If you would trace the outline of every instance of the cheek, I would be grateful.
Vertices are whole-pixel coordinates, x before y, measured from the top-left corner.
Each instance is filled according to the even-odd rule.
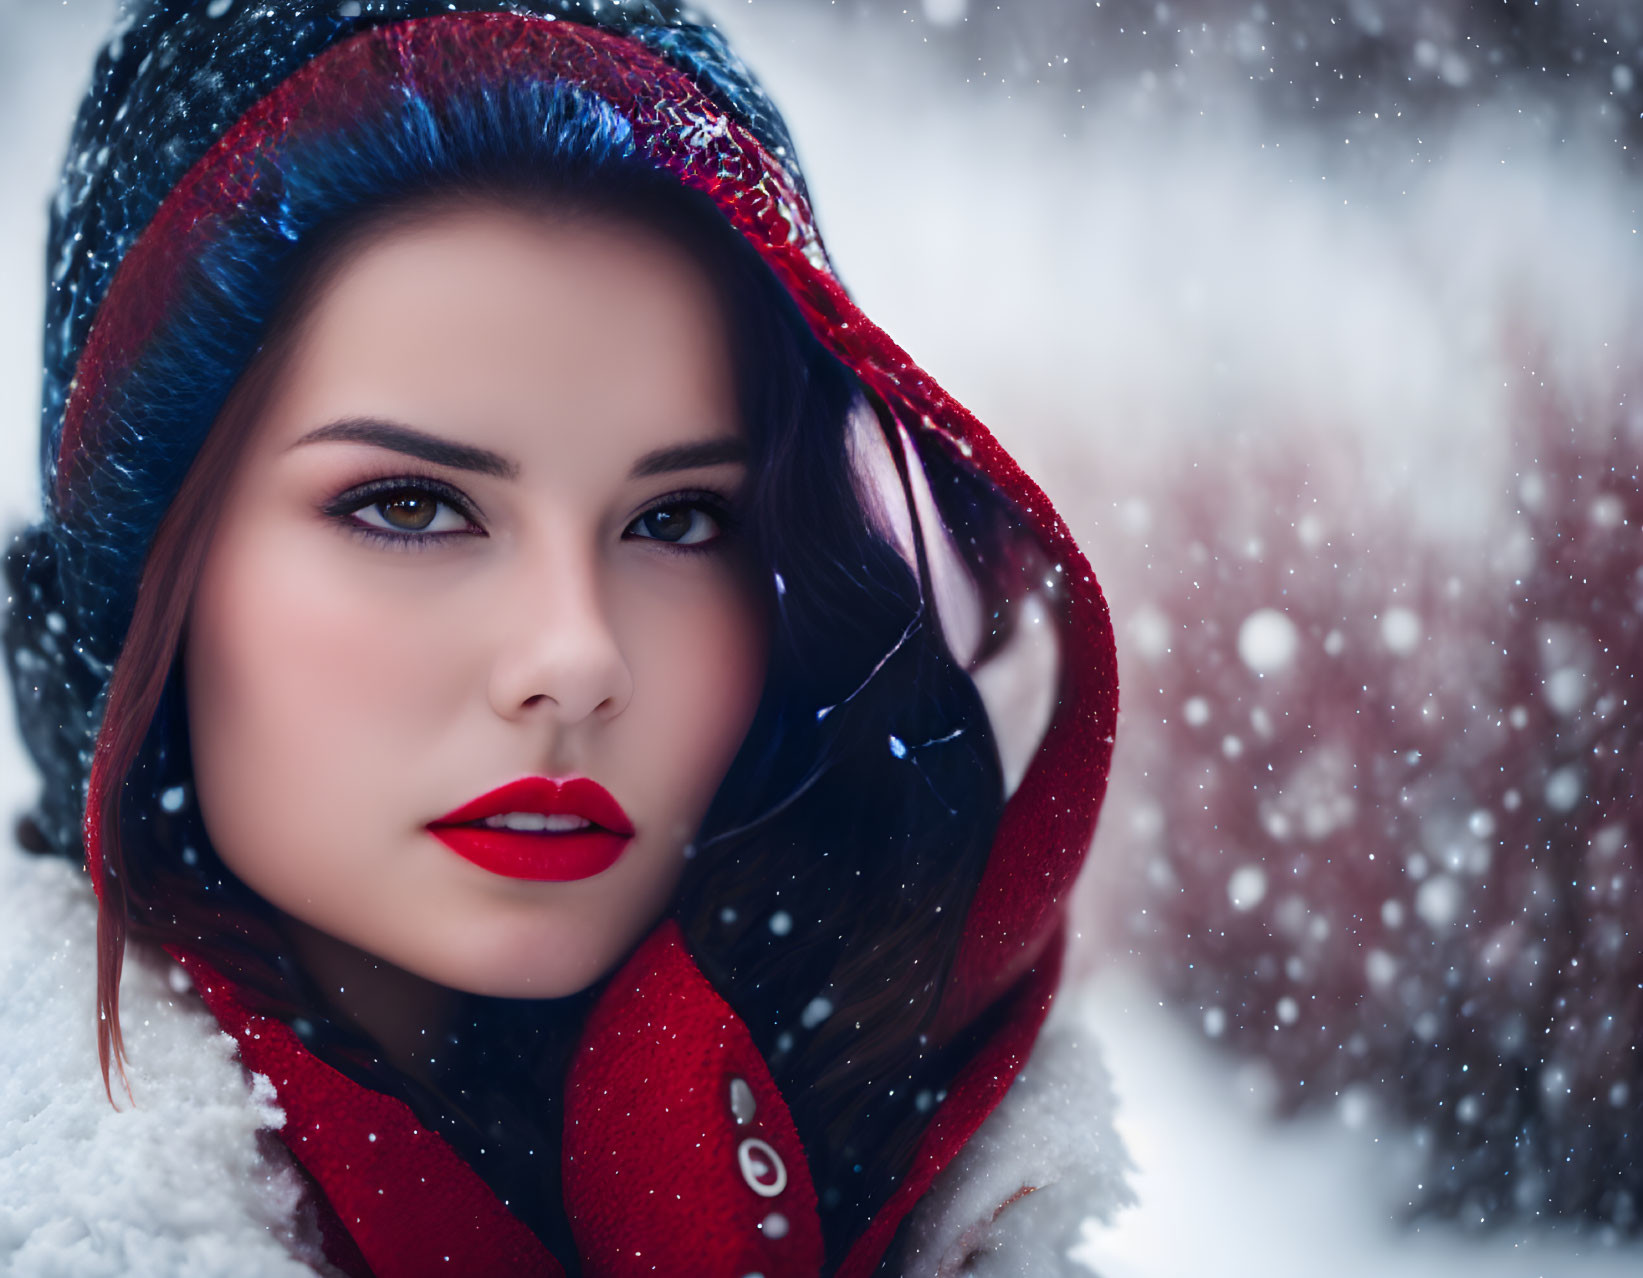
[[[744,738],[762,692],[768,656],[768,624],[762,608],[742,581],[715,581],[713,589],[699,591],[678,611],[667,610],[641,631],[643,650],[635,654],[636,676],[650,701],[645,714],[649,730],[644,743],[661,768],[670,768],[690,791],[684,821],[698,823]]]
[[[768,639],[762,617],[745,600],[736,599],[701,629],[695,651],[674,653],[680,669],[676,684],[692,698],[704,741],[715,743],[717,753],[733,752],[742,740],[762,690],[767,659]]]
[[[304,850],[322,847],[321,831],[369,848],[367,819],[397,797],[406,780],[396,767],[393,746],[426,731],[431,703],[439,699],[439,672],[412,602],[361,589],[319,537],[265,536],[254,525],[224,529],[213,545],[192,605],[185,649],[185,680],[198,800],[215,844],[229,866],[260,888],[258,861],[299,869]]]

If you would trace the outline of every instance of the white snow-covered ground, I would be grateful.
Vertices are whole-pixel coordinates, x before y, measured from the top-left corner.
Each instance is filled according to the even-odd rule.
[[[1259,1071],[1232,1069],[1137,977],[1113,964],[1076,992],[1084,1015],[1097,1030],[1118,1098],[1117,1127],[1139,1169],[1132,1182],[1140,1201],[1104,1228],[1087,1221],[1084,1240],[1073,1254],[1103,1278],[1174,1278],[1196,1274],[1218,1278],[1385,1278],[1630,1278],[1643,1268],[1643,1246],[1606,1246],[1600,1237],[1553,1229],[1507,1228],[1480,1235],[1446,1224],[1398,1225],[1396,1189],[1409,1169],[1408,1149],[1370,1117],[1348,1105],[1326,1116],[1277,1126],[1263,1115],[1268,1086]]]
[[[1162,459],[1220,467],[1235,481],[1244,444],[1279,432],[1306,447],[1371,443],[1361,478],[1369,500],[1399,509],[1440,538],[1487,538],[1507,486],[1499,426],[1512,379],[1553,373],[1599,409],[1614,402],[1623,369],[1638,363],[1643,299],[1638,190],[1577,135],[1551,146],[1526,142],[1508,105],[1481,108],[1394,172],[1343,168],[1347,140],[1275,128],[1228,104],[1221,117],[1169,125],[1147,109],[1144,88],[1116,83],[1081,121],[1053,119],[1034,103],[954,93],[950,67],[911,38],[862,44],[870,29],[767,0],[708,0],[789,115],[834,255],[866,309],[980,416],[1044,483],[1102,576],[1119,623],[1121,672],[1137,677],[1132,623],[1146,616],[1146,538],[1168,534],[1168,512],[1148,504],[1147,478]],[[1102,829],[1083,901],[1087,1012],[1101,1034],[1120,1100],[1119,1123],[1138,1165],[1138,1205],[1087,1237],[1080,1254],[1103,1278],[1358,1276],[1576,1278],[1643,1271],[1643,1246],[1609,1250],[1597,1237],[1550,1229],[1472,1234],[1458,1228],[1395,1224],[1408,1161],[1399,1136],[1354,1111],[1277,1127],[1263,1117],[1263,1080],[1214,1052],[1134,976],[1103,957],[1102,902],[1122,898],[1115,829]],[[35,447],[42,243],[46,195],[109,0],[0,0],[0,524],[10,529],[37,510]],[[20,809],[34,784],[4,716],[0,711],[0,817]],[[1498,342],[1505,318],[1532,316],[1546,356],[1529,369]]]

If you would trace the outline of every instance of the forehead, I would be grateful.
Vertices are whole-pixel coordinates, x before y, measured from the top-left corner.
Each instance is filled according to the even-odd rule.
[[[506,452],[527,468],[565,450],[634,454],[671,442],[739,433],[730,353],[716,293],[700,265],[658,232],[633,224],[483,206],[443,211],[366,236],[319,282],[274,388],[265,443],[278,448],[323,422],[355,416],[385,417]]]

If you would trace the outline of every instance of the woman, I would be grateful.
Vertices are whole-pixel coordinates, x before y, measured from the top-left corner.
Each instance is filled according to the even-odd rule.
[[[1037,1034],[1057,979],[1062,899],[1093,830],[1116,709],[1110,631],[1095,582],[1047,503],[991,439],[857,312],[830,271],[780,119],[714,32],[667,5],[257,5],[214,3],[138,9],[99,63],[54,219],[47,333],[46,520],[14,549],[7,643],[25,736],[46,781],[26,842],[86,864],[98,896],[98,1050],[111,1100],[125,1074],[123,955],[169,953],[227,1034],[287,1155],[265,1150],[267,1176],[302,1191],[274,1230],[286,1252],[347,1274],[936,1273],[1034,1216],[1046,1175],[989,1120]]]

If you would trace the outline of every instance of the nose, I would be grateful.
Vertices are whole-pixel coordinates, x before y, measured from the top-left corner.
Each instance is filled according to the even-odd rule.
[[[499,637],[490,677],[489,697],[494,711],[506,719],[543,715],[567,727],[591,718],[610,718],[624,710],[634,692],[632,674],[608,612],[592,552],[563,551],[529,559],[510,578],[505,591],[512,597],[491,616]]]

